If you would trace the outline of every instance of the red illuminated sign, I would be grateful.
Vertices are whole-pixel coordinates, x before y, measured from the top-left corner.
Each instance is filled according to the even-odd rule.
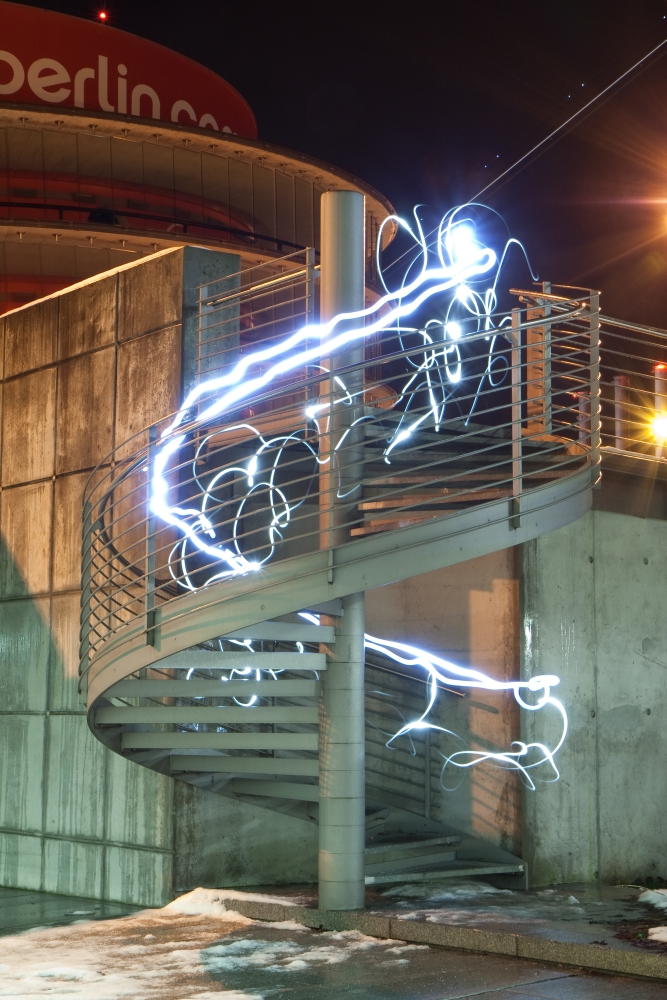
[[[154,43],[100,23],[90,22],[70,16],[0,0],[0,101],[53,107],[62,106],[167,121],[251,137],[257,134],[254,117],[247,103],[233,87],[208,69],[181,55]]]

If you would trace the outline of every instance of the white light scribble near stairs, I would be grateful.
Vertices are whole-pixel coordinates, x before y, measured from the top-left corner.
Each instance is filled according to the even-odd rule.
[[[193,591],[243,575],[259,572],[285,537],[295,510],[305,502],[306,495],[292,501],[277,480],[281,460],[297,445],[312,463],[312,481],[332,460],[331,452],[318,446],[327,435],[329,402],[311,401],[303,404],[302,427],[270,437],[247,421],[221,426],[220,419],[246,405],[279,381],[283,393],[286,376],[299,370],[329,374],[328,360],[381,332],[391,332],[405,351],[409,370],[394,407],[401,415],[383,445],[384,462],[391,465],[392,455],[426,424],[438,432],[450,400],[461,383],[474,379],[466,425],[474,415],[481,393],[505,382],[509,364],[498,344],[509,315],[495,323],[498,281],[509,249],[514,244],[526,255],[520,242],[509,237],[500,252],[488,247],[480,235],[480,219],[490,210],[480,205],[464,205],[447,212],[429,243],[415,209],[415,228],[396,216],[386,219],[382,226],[395,225],[414,241],[414,252],[397,288],[391,288],[378,263],[384,294],[372,307],[339,315],[327,323],[307,325],[279,342],[256,347],[220,376],[203,381],[189,393],[171,424],[163,431],[151,464],[151,513],[162,522],[178,530],[179,538],[169,559],[172,576],[180,587]],[[560,778],[554,758],[567,736],[567,717],[564,706],[550,692],[560,679],[551,674],[524,681],[498,681],[477,670],[457,666],[418,647],[365,635],[367,649],[426,674],[429,696],[423,715],[401,727],[388,741],[388,747],[401,737],[429,730],[449,735],[462,748],[443,757],[441,784],[446,788],[445,775],[486,763],[517,772],[525,785],[534,791],[538,775],[551,782]],[[439,684],[464,689],[511,691],[523,711],[535,712],[549,707],[559,715],[561,731],[555,746],[515,741],[506,752],[471,749],[455,734],[430,720]],[[239,430],[256,438],[257,446],[250,458],[223,467],[204,483],[197,474],[197,461],[210,440]],[[242,550],[240,525],[250,499],[260,491],[266,507],[266,541],[259,555],[249,559]],[[181,462],[179,452],[197,436],[192,475],[199,491],[196,505],[170,502],[170,469]],[[233,481],[235,510],[223,539],[219,537],[211,512],[222,505],[220,492]],[[483,367],[467,373],[463,346],[471,340],[483,345]],[[354,400],[343,379],[335,377],[338,394],[333,406],[350,406]],[[188,554],[196,552],[207,558],[206,571],[188,572]],[[418,389],[428,401],[416,414],[411,408]],[[427,302],[435,306],[433,319],[421,321]],[[405,349],[409,338],[417,338],[418,351]],[[245,704],[250,712],[257,701],[255,695]],[[419,312],[419,326],[407,325]],[[248,677],[261,672],[247,668]],[[316,615],[303,615],[318,624]]]

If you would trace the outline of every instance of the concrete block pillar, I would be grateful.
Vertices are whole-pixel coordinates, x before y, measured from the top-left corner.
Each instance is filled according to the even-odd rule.
[[[327,670],[323,675],[320,727],[319,884],[319,907],[325,909],[359,909],[364,907],[365,781],[364,654],[364,593],[354,593],[343,598],[343,617],[336,620],[336,640]],[[326,321],[341,313],[359,310],[364,307],[365,219],[364,197],[356,191],[326,192],[322,197],[320,319]],[[336,547],[348,538],[347,521],[362,492],[353,481],[363,476],[363,442],[348,433],[345,447],[338,452],[338,467],[329,476],[334,531],[330,535]],[[345,378],[346,387],[356,401],[352,406],[332,406],[329,440],[334,443],[354,421],[357,411],[363,404],[363,366]],[[355,364],[364,365],[364,343],[357,343],[330,361],[331,371]],[[335,557],[331,569],[335,575]]]

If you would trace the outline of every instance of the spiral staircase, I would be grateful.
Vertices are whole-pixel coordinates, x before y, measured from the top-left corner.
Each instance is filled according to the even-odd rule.
[[[348,685],[349,647],[359,640],[358,606],[364,591],[524,542],[571,522],[588,510],[599,467],[598,368],[598,305],[596,293],[540,287],[516,294],[517,308],[495,317],[483,336],[474,331],[456,347],[472,375],[448,382],[454,347],[439,356],[388,328],[369,359],[362,348],[319,366],[304,366],[254,398],[251,406],[207,418],[196,406],[178,428],[180,448],[166,475],[170,497],[195,534],[212,536],[242,559],[262,564],[259,570],[235,572],[154,514],[148,500],[157,455],[165,440],[165,420],[114,451],[90,478],[84,516],[81,678],[91,730],[106,746],[133,762],[215,792],[326,823],[327,796],[335,796],[336,774],[322,762],[353,713],[365,712],[357,690]],[[525,873],[522,860],[483,851],[478,843],[429,819],[428,796],[408,774],[388,787],[379,766],[364,773],[357,726],[343,780],[363,785],[348,793],[365,805],[366,842],[361,886],[425,880],[449,874]],[[275,291],[264,275],[241,288],[203,288],[199,334],[249,316],[265,338],[280,335]],[[292,289],[325,279],[325,251],[320,279],[311,258],[289,271]],[[407,764],[410,754],[375,740],[373,754]],[[396,673],[389,659],[366,655],[366,672]],[[423,678],[408,671],[406,700],[423,698]],[[380,711],[375,691],[366,690],[367,720]],[[341,311],[341,303],[327,304],[323,288],[322,310]],[[235,338],[234,360],[245,350]],[[434,391],[445,405],[434,411]]]

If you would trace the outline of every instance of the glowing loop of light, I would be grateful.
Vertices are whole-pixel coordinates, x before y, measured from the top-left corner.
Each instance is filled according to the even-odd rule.
[[[307,326],[274,345],[258,349],[240,360],[227,374],[203,382],[190,392],[171,425],[164,431],[152,465],[151,511],[163,521],[179,529],[183,537],[174,548],[169,566],[175,579],[186,589],[195,590],[220,580],[257,570],[273,553],[300,502],[291,506],[275,479],[283,451],[295,442],[309,449],[316,467],[330,461],[321,457],[302,431],[266,438],[252,424],[234,424],[206,436],[198,447],[193,466],[210,438],[244,428],[257,436],[259,446],[247,464],[221,469],[205,487],[193,473],[202,495],[201,509],[169,505],[166,471],[188,436],[177,429],[187,423],[189,433],[249,399],[279,377],[307,365],[328,372],[320,361],[381,330],[396,332],[403,347],[406,334],[423,338],[422,361],[408,360],[413,369],[396,404],[408,397],[401,418],[384,451],[385,459],[429,419],[437,431],[443,419],[450,388],[464,379],[461,347],[467,338],[454,315],[456,306],[476,321],[475,335],[489,330],[486,366],[478,383],[467,419],[471,419],[485,383],[494,388],[503,380],[494,381],[498,333],[493,331],[492,315],[497,303],[496,289],[501,267],[510,246],[519,242],[509,238],[500,256],[480,242],[464,205],[448,213],[440,223],[435,247],[439,266],[429,267],[431,252],[416,212],[416,232],[402,219],[392,216],[383,222],[377,242],[381,247],[383,227],[393,223],[410,234],[418,250],[398,289],[390,290],[378,266],[385,294],[373,307],[339,315],[327,323]],[[451,731],[428,719],[437,698],[437,683],[465,689],[512,692],[521,709],[534,712],[551,706],[561,718],[561,732],[553,750],[544,744],[515,741],[510,750],[499,752],[466,748],[442,757],[441,784],[448,768],[463,771],[485,762],[517,772],[530,790],[536,787],[530,771],[549,768],[552,782],[560,777],[554,759],[565,739],[568,725],[565,708],[550,692],[560,679],[551,674],[524,681],[498,681],[477,670],[461,667],[414,646],[365,635],[366,647],[403,665],[421,668],[428,674],[428,704],[420,717],[404,724],[386,743],[389,748],[400,738],[431,730],[464,742]],[[258,488],[269,491],[269,555],[262,561],[248,561],[238,547],[237,527],[248,499]],[[207,514],[215,489],[229,475],[247,482],[233,522],[234,548],[215,543],[216,531]],[[198,586],[190,579],[187,568],[187,542],[221,565]],[[447,309],[420,329],[405,326],[403,322],[431,299],[452,292]],[[305,423],[313,422],[320,438],[329,428],[318,425],[322,412],[330,405],[314,403],[304,408]],[[430,403],[424,414],[412,419],[409,409],[417,388],[425,392]],[[333,379],[342,393],[333,405],[351,405],[354,398],[338,375]],[[491,284],[480,293],[470,285],[496,268]],[[263,670],[250,667],[233,670],[233,675],[261,678]],[[276,453],[266,477],[261,477],[261,458],[272,451]],[[192,408],[209,396],[211,401],[193,421]],[[246,702],[233,700],[250,710],[257,701],[256,695]],[[303,612],[302,616],[319,625],[319,617]],[[359,323],[341,332],[341,324]],[[180,566],[180,574],[173,573],[174,561]],[[239,643],[253,652],[251,642]],[[282,671],[268,671],[274,678]]]
[[[560,776],[554,757],[562,746],[567,735],[568,721],[564,705],[551,695],[551,688],[559,684],[560,680],[556,675],[535,676],[525,681],[499,681],[478,670],[459,666],[412,645],[377,638],[366,634],[365,646],[405,666],[422,668],[428,676],[428,704],[419,718],[407,723],[392,736],[386,746],[391,746],[398,738],[418,732],[432,731],[446,734],[464,743],[454,732],[428,720],[436,700],[438,683],[451,687],[492,691],[512,691],[517,702],[522,709],[534,712],[550,706],[558,713],[561,723],[561,732],[553,749],[540,742],[528,743],[516,741],[511,746],[517,749],[501,752],[464,749],[448,755],[440,753],[444,761],[441,773],[441,785],[447,768],[467,769],[485,762],[518,772],[528,788],[535,790],[535,782],[529,772],[547,767],[551,773],[550,781],[557,781]],[[528,694],[535,696],[534,704],[525,699]]]
[[[190,392],[170,426],[164,431],[152,467],[151,509],[161,520],[177,528],[183,537],[173,550],[170,564],[179,563],[182,571],[171,574],[185,589],[197,589],[187,572],[187,543],[222,565],[205,580],[206,585],[225,578],[258,570],[272,555],[300,502],[292,506],[276,484],[277,467],[285,449],[297,441],[310,449],[315,466],[328,463],[305,440],[305,428],[310,421],[321,438],[328,428],[320,426],[321,410],[328,409],[328,404],[310,404],[304,408],[304,430],[267,439],[252,425],[236,425],[215,432],[219,435],[244,426],[258,436],[259,448],[247,467],[224,468],[207,487],[200,483],[202,499],[200,509],[169,504],[166,473],[170,462],[187,440],[177,429],[187,423],[190,433],[257,394],[278,377],[309,365],[327,371],[320,361],[340,353],[343,348],[382,330],[396,332],[403,347],[406,334],[421,336],[424,348],[419,364],[412,357],[408,360],[413,370],[395,404],[407,403],[383,453],[388,464],[393,450],[406,442],[418,428],[430,420],[437,431],[444,417],[450,386],[456,386],[464,379],[461,345],[467,339],[451,312],[457,303],[477,323],[473,334],[492,330],[498,278],[509,247],[519,242],[509,238],[500,256],[478,239],[470,214],[475,206],[463,206],[448,212],[439,225],[435,249],[428,245],[416,211],[416,232],[401,218],[392,215],[383,222],[378,238],[378,255],[384,227],[393,223],[408,232],[418,250],[398,288],[390,290],[379,267],[385,295],[371,307],[337,316],[327,323],[306,326],[278,343],[252,351],[223,375],[203,382]],[[269,555],[262,559],[247,560],[238,543],[237,528],[248,497],[261,489],[268,492],[270,514],[267,529]],[[216,542],[216,531],[207,514],[215,487],[229,474],[247,485],[232,524],[233,544]],[[404,326],[403,321],[430,300],[451,293],[444,318],[430,320],[419,330]],[[495,388],[494,369],[497,333],[489,333],[486,367],[478,383],[467,420],[472,416],[485,383]],[[273,449],[278,451],[267,478],[256,481],[259,459]],[[422,414],[413,418],[410,407],[419,392],[425,393],[429,403]],[[354,399],[338,375],[334,380],[342,394],[333,405],[351,405]],[[491,283],[481,292],[470,286],[495,270]],[[211,396],[208,406],[192,421],[192,407]],[[438,266],[428,266],[434,252]],[[360,324],[341,331],[340,325]],[[345,436],[335,446],[338,453]]]

